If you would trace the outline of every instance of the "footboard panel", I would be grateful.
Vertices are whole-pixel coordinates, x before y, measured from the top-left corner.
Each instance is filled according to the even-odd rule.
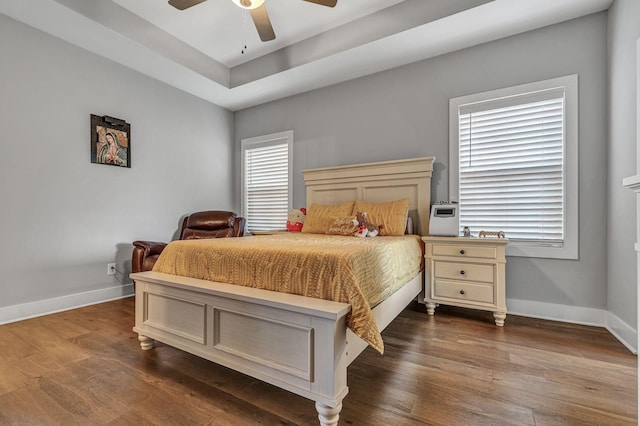
[[[134,329],[139,335],[159,341],[228,367],[326,405],[337,406],[347,393],[346,374],[347,361],[346,348],[346,315],[351,307],[347,304],[273,292],[150,272],[131,274],[136,283],[136,323]]]
[[[313,328],[309,325],[303,325],[274,320],[268,317],[257,318],[244,313],[213,307],[213,313],[212,340],[213,348],[224,352],[235,357],[247,360],[291,376],[300,378],[307,382],[313,382]]]
[[[177,338],[183,339],[187,342],[194,342],[200,345],[206,345],[206,316],[207,304],[179,297],[179,295],[174,295],[164,291],[159,286],[155,292],[153,289],[154,285],[149,285],[147,291],[143,293],[144,301],[144,308],[143,325],[158,331],[162,331]]]

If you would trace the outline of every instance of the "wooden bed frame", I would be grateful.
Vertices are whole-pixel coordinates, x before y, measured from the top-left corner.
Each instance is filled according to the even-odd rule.
[[[337,425],[343,399],[347,393],[347,367],[368,345],[346,327],[345,317],[351,308],[349,304],[152,272],[130,274],[136,285],[135,331],[144,350],[152,349],[156,340],[261,380],[315,401],[320,425]],[[430,205],[430,181],[434,156],[413,159],[316,169],[303,171],[306,188],[307,206],[313,203],[330,204],[357,199],[378,202],[409,198],[409,210],[418,234],[427,234]],[[373,310],[380,332],[423,290],[424,277],[422,272]]]

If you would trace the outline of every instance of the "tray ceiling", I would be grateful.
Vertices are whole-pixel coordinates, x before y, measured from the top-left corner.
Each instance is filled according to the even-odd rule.
[[[334,9],[299,0],[265,0],[276,35],[275,41],[261,42],[249,15],[228,0],[209,0],[181,12],[162,0],[4,0],[0,4],[1,13],[228,109],[237,110],[344,81],[607,9],[613,0],[339,0]]]

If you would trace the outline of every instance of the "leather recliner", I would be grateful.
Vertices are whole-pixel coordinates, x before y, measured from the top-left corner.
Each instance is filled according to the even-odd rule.
[[[192,214],[184,218],[179,235],[179,240],[239,237],[244,236],[245,219],[236,215],[235,213],[226,211],[205,211]],[[150,271],[167,244],[162,242],[146,241],[133,241],[134,247],[132,257],[132,272],[137,272]]]

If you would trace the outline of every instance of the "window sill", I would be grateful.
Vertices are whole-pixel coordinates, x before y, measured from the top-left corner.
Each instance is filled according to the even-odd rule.
[[[528,244],[524,244],[511,241],[506,248],[506,255],[514,257],[546,258],[553,259],[578,260],[578,256],[577,243],[574,248],[573,246],[565,243],[562,247],[543,246],[539,246]]]

